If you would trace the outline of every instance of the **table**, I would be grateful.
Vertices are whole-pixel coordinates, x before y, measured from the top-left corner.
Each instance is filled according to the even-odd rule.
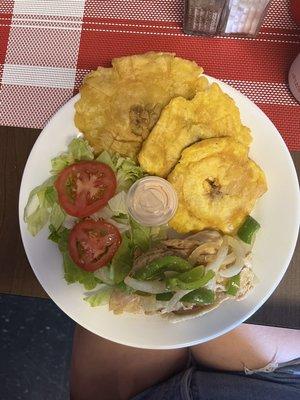
[[[27,158],[40,130],[8,127],[0,127],[0,214],[0,294],[14,294],[24,296],[47,297],[46,293],[37,280],[27,260],[20,237],[18,221],[18,195],[22,174]],[[272,325],[289,328],[300,329],[300,242],[299,240],[289,268],[280,285],[267,302],[250,318],[248,322],[257,324]],[[300,170],[300,152],[291,152],[299,176]]]

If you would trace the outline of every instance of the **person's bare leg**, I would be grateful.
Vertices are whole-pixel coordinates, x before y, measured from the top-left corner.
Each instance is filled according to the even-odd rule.
[[[129,399],[136,394],[157,383],[166,379],[185,368],[188,358],[188,353],[187,349],[170,350],[146,350],[129,347],[117,344],[101,338],[93,334],[77,325],[74,335],[70,383],[71,400],[122,400]]]
[[[219,370],[243,371],[245,366],[250,369],[258,369],[263,367],[275,359],[279,363],[289,361],[300,356],[300,331],[287,329],[246,324],[243,324],[229,333],[203,344],[195,346],[191,348],[194,358],[201,364]]]

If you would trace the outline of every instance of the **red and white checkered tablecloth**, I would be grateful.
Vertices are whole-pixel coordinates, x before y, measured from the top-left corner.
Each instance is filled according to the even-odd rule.
[[[259,37],[255,39],[227,38],[208,38],[188,36],[182,32],[183,6],[185,0],[111,0],[107,1],[95,0],[0,0],[0,124],[25,127],[42,128],[51,115],[77,91],[84,75],[99,65],[108,66],[113,57],[145,52],[150,50],[175,52],[179,56],[195,60],[198,64],[204,67],[206,73],[230,84],[245,94],[258,105],[276,125],[291,150],[300,150],[300,106],[289,92],[287,81],[288,70],[293,60],[300,51],[300,30],[292,20],[289,11],[289,0],[273,0]]]

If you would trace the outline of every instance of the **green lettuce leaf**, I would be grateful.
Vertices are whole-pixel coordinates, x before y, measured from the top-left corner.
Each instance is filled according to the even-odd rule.
[[[55,178],[51,177],[42,184],[33,189],[30,193],[26,206],[25,206],[23,218],[25,222],[30,233],[34,236],[46,225],[49,219],[50,213],[49,208],[51,207],[49,202],[50,200],[49,194],[47,197],[47,193],[51,187],[52,189]]]
[[[54,228],[56,230],[60,228],[64,221],[66,216],[66,214],[62,209],[58,203],[54,203],[51,211],[50,218],[50,223]]]
[[[56,175],[60,172],[65,168],[73,163],[74,163],[74,159],[72,155],[73,154],[63,154],[61,155],[56,157],[51,160],[51,164],[52,168],[50,172],[51,174]]]
[[[51,162],[52,168],[51,173],[56,175],[65,168],[70,165],[77,161],[88,160],[94,160],[94,155],[92,149],[89,145],[87,141],[82,138],[74,138],[68,146],[68,151],[52,159]]]
[[[123,157],[117,154],[111,155],[108,151],[104,151],[98,156],[97,160],[104,163],[108,165],[116,172],[118,185],[118,193],[124,190],[127,191],[134,182],[139,179],[145,176],[143,169],[135,163],[132,159]]]
[[[60,240],[61,237],[60,232],[55,229],[53,225],[50,224],[49,227],[50,233],[48,237],[49,240],[53,241],[53,242],[58,244]]]
[[[48,238],[57,244],[63,258],[64,276],[65,280],[70,284],[77,282],[84,285],[86,290],[91,290],[95,288],[97,284],[101,283],[101,280],[95,276],[93,272],[84,271],[75,264],[72,260],[68,252],[68,238],[70,231],[69,229],[62,227],[56,230],[52,223],[49,227],[50,229],[50,234]]]
[[[141,178],[145,176],[145,174],[141,167],[137,166],[135,162],[129,158],[125,158],[127,159],[124,159],[117,171],[117,175],[118,189],[120,191],[124,190],[126,191],[131,187],[134,182]]]
[[[109,200],[108,204],[114,216],[118,216],[123,215],[123,216],[127,215],[126,197],[126,193],[123,191],[121,191],[112,198]]]
[[[50,208],[51,207],[56,203],[58,203],[58,197],[57,192],[54,186],[50,186],[46,188],[45,195],[45,200],[47,201],[47,205],[48,204]]]
[[[76,138],[71,141],[68,147],[68,152],[72,155],[74,160],[76,161],[87,160],[92,160],[94,159],[94,155],[92,149],[86,140],[85,140],[81,138]]]
[[[149,227],[140,225],[138,222],[131,218],[129,220],[131,231],[131,238],[133,247],[139,249],[144,252],[148,250],[156,243],[167,238],[167,231],[168,227],[165,225],[158,227]]]
[[[108,304],[109,300],[112,290],[113,289],[105,285],[101,285],[103,286],[99,289],[93,292],[89,293],[87,293],[87,297],[83,299],[89,303],[91,307],[95,307]]]
[[[116,164],[113,159],[109,152],[105,151],[104,151],[97,157],[96,161],[101,162],[108,165],[109,166],[115,171],[116,171]]]
[[[76,265],[72,260],[68,252],[61,253],[63,257],[64,277],[68,284],[77,282],[84,285],[85,290],[91,290],[95,288],[97,284],[101,282],[98,278],[96,278],[92,272],[88,272],[83,270]]]
[[[131,237],[132,243],[134,248],[138,248],[142,251],[144,252],[148,250],[150,248],[151,244],[151,228],[140,225],[139,223],[131,218],[130,220],[131,232]]]
[[[39,206],[33,213],[28,216],[26,221],[28,230],[31,234],[32,236],[36,236],[39,231],[46,225],[49,219],[49,214],[48,209],[42,206]]]
[[[54,184],[57,175],[61,170],[77,161],[84,160],[94,160],[94,155],[87,141],[81,138],[75,138],[70,143],[68,147],[68,151],[51,160],[52,168],[51,172],[53,176],[48,179],[42,184],[33,189],[30,194],[24,211],[24,220],[27,225],[29,232],[34,236],[46,225],[50,217],[50,223],[56,230],[63,224],[66,215],[59,205],[57,193]]]
[[[122,238],[122,242],[119,248],[113,258],[110,265],[110,277],[115,284],[121,283],[128,274],[132,268],[133,264],[133,252],[132,248],[131,241],[127,234],[123,234]]]

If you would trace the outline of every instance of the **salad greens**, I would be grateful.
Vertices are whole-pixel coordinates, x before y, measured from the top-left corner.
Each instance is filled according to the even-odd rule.
[[[158,227],[147,227],[141,225],[133,219],[129,217],[129,221],[131,232],[131,237],[133,244],[133,246],[143,252],[147,251],[154,243],[159,242],[167,238],[167,226],[163,225]]]
[[[57,244],[63,258],[64,278],[69,284],[77,282],[83,285],[86,290],[90,290],[94,289],[101,280],[95,276],[92,272],[85,271],[77,266],[72,260],[69,254],[68,249],[68,238],[70,231],[69,229],[62,227],[55,231],[54,225],[49,226],[51,232],[48,238]]]
[[[151,242],[150,243],[151,233],[151,228],[149,227],[142,226],[137,222],[131,218],[130,219],[131,235],[131,239],[134,247],[139,249],[144,252],[148,250],[150,246]]]
[[[59,205],[57,193],[54,184],[58,173],[68,166],[78,161],[95,159],[92,150],[87,141],[81,138],[75,138],[70,143],[66,152],[51,160],[52,169],[51,172],[52,176],[41,185],[32,190],[29,196],[27,204],[24,211],[24,220],[27,225],[29,232],[34,236],[47,224],[50,218],[50,223],[57,229],[63,224],[66,215]]]
[[[68,150],[60,155],[52,159],[51,162],[52,167],[51,174],[56,175],[68,166],[78,161],[89,160],[94,160],[94,155],[92,149],[89,145],[87,141],[81,138],[76,138],[72,140],[68,146]]]
[[[24,212],[24,220],[27,225],[29,232],[34,236],[49,222],[56,230],[63,225],[66,215],[59,205],[57,193],[54,184],[58,174],[66,167],[76,162],[87,160],[94,160],[95,156],[87,141],[82,138],[75,138],[69,143],[67,151],[56,157],[51,160],[51,171],[52,176],[43,183],[31,191]],[[107,151],[103,151],[95,160],[108,164],[116,172],[118,184],[117,190],[121,193],[110,200],[110,207],[117,221],[126,214],[125,199],[125,195],[124,190],[126,190],[138,179],[144,176],[143,170],[131,159],[122,157],[116,154],[112,156]]]
[[[100,216],[115,221],[127,231],[122,234],[122,243],[111,262],[106,268],[107,279],[105,279],[105,268],[102,269],[101,274],[85,271],[77,266],[72,260],[68,252],[68,238],[70,231],[64,225],[67,215],[59,204],[57,192],[54,185],[57,176],[64,168],[78,161],[95,159],[93,152],[87,141],[81,138],[76,138],[69,143],[67,151],[51,160],[51,172],[52,176],[43,183],[31,191],[24,213],[24,219],[31,234],[35,236],[45,225],[49,224],[49,239],[57,244],[63,258],[64,278],[69,284],[77,282],[83,285],[86,290],[91,290],[104,281],[117,286],[122,290],[133,291],[122,282],[132,268],[134,250],[139,249],[144,251],[149,248],[151,242],[157,240],[162,234],[163,229],[143,227],[128,217],[126,205],[126,190],[138,179],[144,176],[143,170],[131,159],[122,157],[116,154],[112,155],[104,150],[95,160],[108,164],[117,174],[118,192],[101,212]],[[100,304],[108,292],[101,290],[85,299],[93,306]]]
[[[66,215],[66,214],[62,209],[58,203],[54,203],[51,211],[49,221],[52,226],[56,229],[59,229],[60,227],[63,223],[65,219]]]
[[[128,190],[133,183],[137,180],[145,176],[145,174],[141,167],[137,166],[135,162],[129,158],[126,158],[116,154],[111,155],[108,151],[103,151],[97,158],[96,160],[104,163],[110,166],[115,172],[117,177],[118,187],[118,191]]]
[[[51,196],[45,194],[49,193],[49,189],[53,188],[54,179],[55,178],[51,177],[42,184],[38,186],[31,191],[25,208],[23,217],[26,224],[30,233],[34,236],[45,226],[49,218],[52,205],[52,201]]]
[[[132,268],[133,262],[133,247],[129,236],[126,232],[122,237],[122,242],[119,248],[113,258],[110,264],[110,277],[115,284],[120,284],[125,278],[129,273]]]
[[[87,296],[83,299],[88,302],[91,307],[95,307],[107,304],[109,300],[111,294],[112,288],[106,285],[101,285],[101,287],[95,291],[87,293]]]

